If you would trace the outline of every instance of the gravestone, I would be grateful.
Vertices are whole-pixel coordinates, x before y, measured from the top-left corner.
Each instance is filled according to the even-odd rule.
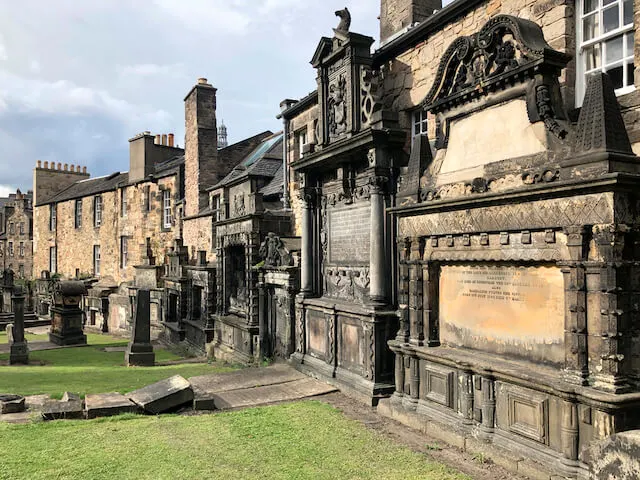
[[[181,406],[193,402],[194,394],[190,383],[181,376],[177,375],[144,387],[128,394],[129,399],[147,412],[153,414],[157,414],[174,410]]]
[[[6,328],[7,337],[7,341],[10,346],[13,341],[13,328],[14,328],[13,324],[8,324]]]
[[[19,413],[25,411],[25,397],[19,395],[7,394],[0,394],[0,414],[6,414]]]
[[[133,321],[131,339],[125,353],[125,362],[127,366],[153,366],[155,363],[155,355],[151,344],[150,305],[150,290],[146,289],[139,289],[137,292],[137,300],[135,313]]]
[[[11,299],[12,303],[12,307],[14,314],[14,323],[12,331],[10,349],[10,357],[9,362],[11,365],[16,364],[28,364],[29,360],[28,348],[24,333],[24,305],[25,297],[21,287],[17,287],[14,291]]]
[[[63,281],[55,284],[53,297],[54,305],[51,309],[52,315],[52,322],[49,337],[50,342],[59,345],[86,345],[87,341],[86,336],[83,332],[83,327],[82,323],[83,313],[80,307],[80,303],[82,296],[87,294],[87,290],[83,282],[79,281]]]

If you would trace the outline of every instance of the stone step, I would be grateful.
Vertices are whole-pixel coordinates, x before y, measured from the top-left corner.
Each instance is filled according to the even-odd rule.
[[[311,378],[306,378],[289,382],[244,389],[227,391],[213,394],[212,398],[216,409],[225,410],[253,407],[282,402],[294,401],[338,391],[335,387]]]

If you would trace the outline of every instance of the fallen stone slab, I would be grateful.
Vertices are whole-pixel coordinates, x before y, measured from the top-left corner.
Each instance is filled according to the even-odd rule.
[[[64,392],[61,401],[65,402],[74,401],[80,401],[81,399],[80,395],[74,393],[68,392]]]
[[[136,413],[140,411],[139,407],[128,398],[120,393],[107,393],[103,394],[88,394],[85,398],[85,409],[86,417],[90,419],[94,418],[118,415],[128,413]]]
[[[80,419],[84,418],[84,410],[82,401],[62,401],[50,400],[43,405],[41,414],[43,419],[48,421],[50,420],[73,419]]]
[[[11,394],[0,394],[0,414],[10,414],[19,413],[25,411],[25,399],[23,396]]]
[[[194,392],[194,410],[212,410],[216,409],[214,395],[221,392],[251,388],[285,383],[308,378],[307,376],[287,365],[280,364],[262,368],[248,368],[234,372],[199,376],[189,378]]]
[[[29,410],[42,410],[45,404],[51,400],[50,396],[45,394],[41,394],[39,395],[33,395],[25,397],[26,403],[26,408]]]
[[[161,381],[147,386],[128,394],[128,398],[147,412],[153,414],[158,414],[176,409],[181,406],[193,402],[193,391],[189,382],[181,376],[177,375]]]
[[[253,388],[221,392],[213,395],[213,399],[216,409],[225,410],[259,406],[282,402],[299,400],[338,391],[335,387],[311,378],[306,378],[290,382]]]

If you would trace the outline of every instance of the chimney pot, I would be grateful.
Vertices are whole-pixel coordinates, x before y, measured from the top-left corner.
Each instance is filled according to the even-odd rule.
[[[41,160],[37,160],[37,168],[41,168],[42,164],[42,161]]]
[[[165,146],[167,145],[167,136],[166,134],[162,134],[162,145]]]
[[[158,134],[156,136],[155,134],[155,139],[154,143],[157,145],[160,145],[161,143],[161,136],[162,135]]]
[[[145,131],[144,130],[143,135],[149,135],[151,134],[150,131]]]
[[[81,168],[80,165],[76,165],[76,172],[79,173],[81,172]]]
[[[203,85],[209,84],[207,78],[203,77],[199,78],[198,79],[198,84]]]
[[[174,135],[173,133],[169,133],[168,136],[168,146],[170,147],[174,147]]]
[[[85,166],[83,167],[82,168],[82,173],[85,174],[87,173],[87,167]]]
[[[64,165],[64,171],[68,171],[68,168],[69,166],[66,162]]]
[[[49,167],[49,163],[48,161],[44,161],[44,169],[48,169]]]
[[[69,171],[73,173],[75,170],[75,168],[73,164],[72,163],[69,167]]]
[[[58,162],[57,165],[57,170],[62,170],[62,166],[60,162]]]

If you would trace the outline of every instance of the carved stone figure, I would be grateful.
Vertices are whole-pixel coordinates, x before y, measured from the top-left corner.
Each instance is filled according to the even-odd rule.
[[[346,116],[347,116],[345,99],[346,93],[346,78],[341,74],[329,87],[329,98],[328,102],[329,118],[329,130],[332,135],[337,136],[345,132],[347,127]]]
[[[264,260],[264,267],[273,267],[290,266],[292,262],[291,256],[285,247],[281,239],[273,233],[269,233],[264,242],[260,245],[259,254]]]
[[[244,194],[236,194],[238,195],[234,195],[234,214],[237,216],[242,216],[246,213],[245,200]]]
[[[348,32],[350,27],[351,21],[351,16],[349,11],[347,7],[342,10],[335,11],[335,15],[340,18],[340,22],[338,26],[335,30],[342,32]]]

